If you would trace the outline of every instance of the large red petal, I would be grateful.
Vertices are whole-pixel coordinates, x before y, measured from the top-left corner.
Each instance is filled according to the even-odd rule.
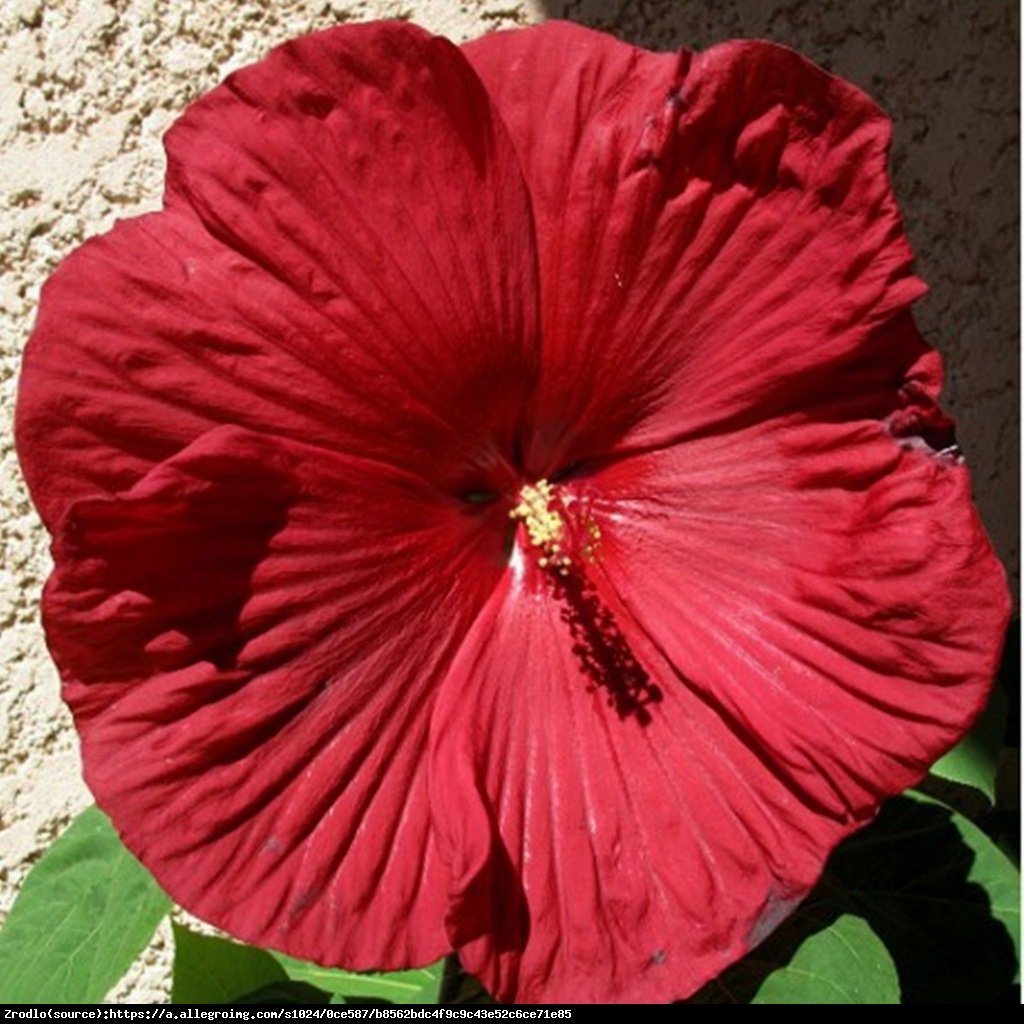
[[[44,290],[39,320],[26,352],[18,412],[19,449],[33,495],[51,525],[71,499],[123,489],[214,424],[234,423],[415,469],[450,488],[486,489],[514,448],[534,362],[536,289],[529,201],[509,139],[477,78],[457,48],[412,26],[396,23],[341,27],[286,44],[195,103],[168,135],[168,210],[122,224],[66,259]]]
[[[446,683],[433,715],[430,788],[440,851],[453,876],[448,925],[462,962],[501,1000],[571,1002],[666,1001],[688,995],[748,949],[759,916],[780,918],[814,879],[819,861],[807,851],[824,847],[832,824],[811,814],[794,819],[794,799],[778,784],[766,791],[761,780],[771,777],[744,743],[722,728],[712,711],[672,679],[606,586],[581,588],[566,600],[511,579],[479,618]],[[617,700],[626,690],[639,700]]]
[[[594,479],[595,508],[614,516],[614,527],[606,532],[606,571],[618,594],[686,686],[708,703],[728,726],[755,746],[779,778],[807,807],[842,824],[865,819],[879,800],[910,785],[965,732],[985,704],[998,661],[1010,607],[1005,577],[971,503],[969,474],[953,448],[938,454],[916,434],[897,440],[875,421],[817,422],[794,416],[623,460]]]
[[[898,442],[876,421],[816,423],[793,417],[624,459],[568,486],[575,502],[600,529],[600,542],[567,580],[552,586],[536,568],[512,574],[473,627],[439,698],[432,728],[431,794],[441,851],[454,876],[448,926],[465,964],[501,997],[528,1000],[660,1000],[686,996],[764,938],[808,892],[835,843],[871,818],[881,801],[916,781],[971,725],[988,695],[1009,610],[1005,579],[970,504],[967,474],[953,452],[939,455],[915,433]]]
[[[425,771],[428,724],[436,688],[457,646],[503,570],[501,509],[465,506],[405,472],[227,426],[211,431],[121,495],[74,502],[54,538],[57,569],[45,592],[44,613],[48,639],[82,738],[86,781],[129,845],[177,901],[243,939],[327,963],[362,969],[426,963],[449,949],[442,927],[446,880],[431,833]]]
[[[533,196],[541,271],[544,374],[538,398],[538,433],[530,468],[543,475],[613,448],[639,448],[800,405],[810,391],[843,390],[846,365],[870,352],[890,364],[894,380],[903,368],[881,327],[921,293],[885,170],[890,132],[888,120],[863,93],[782,47],[760,42],[728,42],[699,54],[652,54],[571,24],[553,23],[524,31],[487,36],[464,47],[513,136]]]

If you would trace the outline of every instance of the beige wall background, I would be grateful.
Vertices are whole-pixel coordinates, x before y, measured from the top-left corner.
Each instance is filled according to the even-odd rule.
[[[62,256],[118,219],[158,207],[163,169],[160,136],[189,101],[284,39],[342,21],[405,16],[457,41],[550,16],[571,18],[653,48],[700,47],[736,36],[768,38],[791,46],[870,92],[895,118],[893,175],[922,276],[933,290],[918,306],[918,323],[947,359],[947,404],[957,416],[983,516],[1016,586],[1019,578],[1019,295],[1018,5],[1010,0],[738,0],[731,2],[496,0],[79,0],[0,0],[0,629],[0,916],[5,914],[25,873],[48,843],[90,799],[80,780],[75,738],[61,704],[38,622],[38,596],[49,569],[46,538],[28,501],[17,467],[11,432],[20,351],[31,328],[40,285]],[[169,938],[164,931],[111,999],[166,999]]]

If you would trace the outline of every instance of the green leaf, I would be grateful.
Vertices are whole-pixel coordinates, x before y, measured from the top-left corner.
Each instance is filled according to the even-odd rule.
[[[174,922],[173,927],[175,950],[172,978],[172,1003],[202,1003],[226,1004],[234,1002],[262,988],[288,980],[288,975],[271,954],[263,950],[217,937],[203,935]]]
[[[304,1001],[317,1001],[317,992],[322,995],[322,1001],[370,1000],[397,1003],[437,1002],[441,981],[443,961],[424,969],[387,973],[358,973],[326,968],[276,952],[240,944],[223,938],[203,935],[175,923],[174,929],[175,951],[172,986],[172,1003],[232,1003],[255,998],[259,991],[296,994]]]
[[[840,937],[857,950],[856,959],[868,963],[878,955],[878,939],[884,946],[898,977],[898,990],[904,1003],[996,1003],[1012,997],[1018,970],[1020,944],[1019,873],[993,842],[968,820],[939,802],[910,792],[887,803],[872,824],[840,845],[831,857],[821,882],[794,914],[759,947],[692,998],[694,1002],[804,1001],[794,994],[800,988],[793,972],[829,959]],[[850,971],[861,971],[852,952],[848,954]],[[804,976],[809,988],[820,984]],[[825,999],[817,990],[811,1000]]]
[[[984,712],[972,731],[955,747],[932,766],[932,773],[942,778],[973,787],[983,792],[990,802],[994,802],[997,761],[1005,736],[1007,712],[1007,698],[1002,688],[997,686]]]
[[[327,993],[305,983],[292,981],[276,982],[249,993],[233,1001],[235,1005],[253,1004],[282,1006],[297,1005],[326,1005],[332,1001]]]
[[[894,1004],[900,1001],[899,982],[894,964],[884,945],[863,919],[850,915],[842,915],[824,930],[805,938],[788,964],[769,974],[752,999],[752,1003],[785,1004]]]
[[[1008,994],[1017,978],[1020,954],[1019,872],[997,846],[973,823],[944,805],[920,794],[909,793],[886,804],[875,824],[840,847],[830,864],[830,872],[846,904],[860,910],[887,946],[898,967],[905,1002],[982,1003],[996,1001]]]
[[[354,1000],[371,1000],[395,1003],[438,1003],[444,964],[443,960],[422,969],[383,973],[358,973],[321,967],[313,963],[297,960],[276,952],[271,954],[292,980],[306,982],[333,995],[332,1003]]]
[[[92,1003],[101,1001],[148,944],[157,925],[172,905],[143,866],[127,851],[107,817],[95,806],[80,814],[64,833],[52,844],[29,873],[0,933],[0,1003]]]
[[[801,908],[759,946],[692,997],[691,1001],[698,1003],[825,1004],[892,1004],[900,1002],[900,987],[896,967],[885,945],[863,918],[848,913],[837,913],[835,908],[813,894]]]

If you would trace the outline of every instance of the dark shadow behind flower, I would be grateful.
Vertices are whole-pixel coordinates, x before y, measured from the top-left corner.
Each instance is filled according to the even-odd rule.
[[[971,506],[967,472],[954,452],[936,446],[940,368],[907,311],[921,290],[886,177],[888,121],[863,94],[781,47],[729,42],[700,54],[651,54],[566,24],[493,35],[462,49],[397,22],[340,28],[288,44],[195,103],[169,134],[166,208],[85,244],[49,281],[25,359],[18,412],[18,446],[32,494],[55,538],[56,567],[43,600],[48,638],[82,737],[86,780],[131,847],[181,904],[244,939],[335,966],[385,969],[429,962],[456,946],[463,964],[500,998],[530,1000],[671,999],[690,994],[767,934],[812,887],[830,850],[960,737],[984,704],[1008,611],[1005,581]]]

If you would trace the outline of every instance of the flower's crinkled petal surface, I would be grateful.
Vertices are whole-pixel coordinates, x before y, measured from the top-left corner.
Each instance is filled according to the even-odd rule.
[[[626,459],[575,485],[601,534],[594,562],[553,588],[535,571],[512,576],[475,624],[438,701],[432,728],[431,795],[441,850],[455,881],[448,925],[464,963],[502,998],[567,1001],[662,1000],[687,996],[767,936],[813,886],[832,846],[871,818],[882,800],[912,784],[962,735],[985,704],[1009,611],[1005,580],[970,503],[967,473],[955,460],[912,445],[900,446],[879,423],[809,423],[793,418]]]
[[[48,638],[82,737],[86,780],[130,846],[177,902],[239,937],[321,962],[365,969],[426,964],[449,949],[443,927],[446,881],[432,836],[424,765],[432,700],[448,662],[502,572],[501,509],[467,510],[408,473],[228,426],[210,431],[121,495],[74,502],[54,540],[57,568],[46,589],[44,609]]]
[[[214,425],[231,422],[420,471],[448,488],[472,487],[512,445],[534,369],[536,284],[529,200],[509,139],[477,78],[457,48],[408,24],[346,26],[288,43],[197,101],[168,134],[168,210],[122,223],[69,256],[45,287],[37,326],[26,352],[18,409],[19,450],[33,496],[52,528],[69,500],[123,489]]]
[[[869,349],[898,379],[902,368],[877,330],[921,294],[887,175],[889,120],[863,93],[788,50],[765,42],[728,42],[701,53],[653,54],[569,23],[552,23],[523,31],[496,33],[464,47],[513,136],[533,197],[541,272],[543,367],[530,469],[541,476],[614,449],[639,449],[796,410],[815,391],[846,391],[845,368]]]

